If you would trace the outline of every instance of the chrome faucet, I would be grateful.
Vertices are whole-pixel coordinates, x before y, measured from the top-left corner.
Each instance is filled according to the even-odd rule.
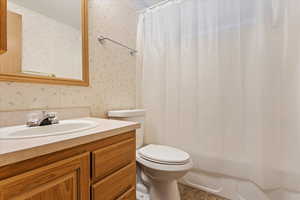
[[[44,126],[48,125],[57,124],[59,123],[59,121],[57,117],[57,113],[53,112],[49,112],[43,111],[40,113],[33,113],[29,114],[29,115],[27,119],[26,125],[29,127]]]

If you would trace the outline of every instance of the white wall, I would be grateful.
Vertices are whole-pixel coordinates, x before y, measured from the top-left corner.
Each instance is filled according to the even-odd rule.
[[[20,6],[9,1],[8,6],[9,10],[22,15],[22,28],[23,32],[22,35],[23,39],[22,62],[22,71],[34,71],[54,74],[58,77],[77,79],[82,79],[82,48],[81,31],[70,26],[62,23],[36,12]]]

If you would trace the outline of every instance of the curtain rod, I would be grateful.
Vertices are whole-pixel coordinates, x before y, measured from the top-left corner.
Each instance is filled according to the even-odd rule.
[[[173,1],[177,1],[175,0],[164,0],[162,1],[157,3],[147,8],[140,10],[139,13],[143,13],[150,9],[150,10],[162,5],[167,4],[167,3]]]

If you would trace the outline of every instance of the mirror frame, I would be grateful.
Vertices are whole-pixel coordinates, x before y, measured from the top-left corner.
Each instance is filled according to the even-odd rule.
[[[88,41],[89,43],[88,36],[88,0],[81,0],[81,9],[82,43],[82,80],[64,78],[50,77],[38,75],[21,74],[5,73],[0,73],[0,81],[13,82],[25,82],[29,83],[48,84],[64,85],[85,86],[85,87],[89,86],[89,52]],[[0,8],[5,7],[5,14],[7,10],[7,0],[0,0]],[[0,10],[0,14],[1,20],[0,18],[1,23],[4,20],[6,27],[6,14],[2,16],[2,10]],[[5,36],[5,44],[7,40]],[[1,31],[2,29],[2,23],[1,24]],[[0,55],[1,57],[1,50]],[[2,39],[2,34],[1,37]]]
[[[7,0],[0,0],[0,54],[2,54],[6,52],[7,48]]]

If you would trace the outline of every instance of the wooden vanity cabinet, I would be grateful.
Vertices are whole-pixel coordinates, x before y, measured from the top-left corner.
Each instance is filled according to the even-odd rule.
[[[123,134],[76,147],[14,164],[8,166],[0,167],[0,200],[93,200],[136,200],[136,194],[135,188],[136,182],[135,142],[135,132],[129,132]]]

